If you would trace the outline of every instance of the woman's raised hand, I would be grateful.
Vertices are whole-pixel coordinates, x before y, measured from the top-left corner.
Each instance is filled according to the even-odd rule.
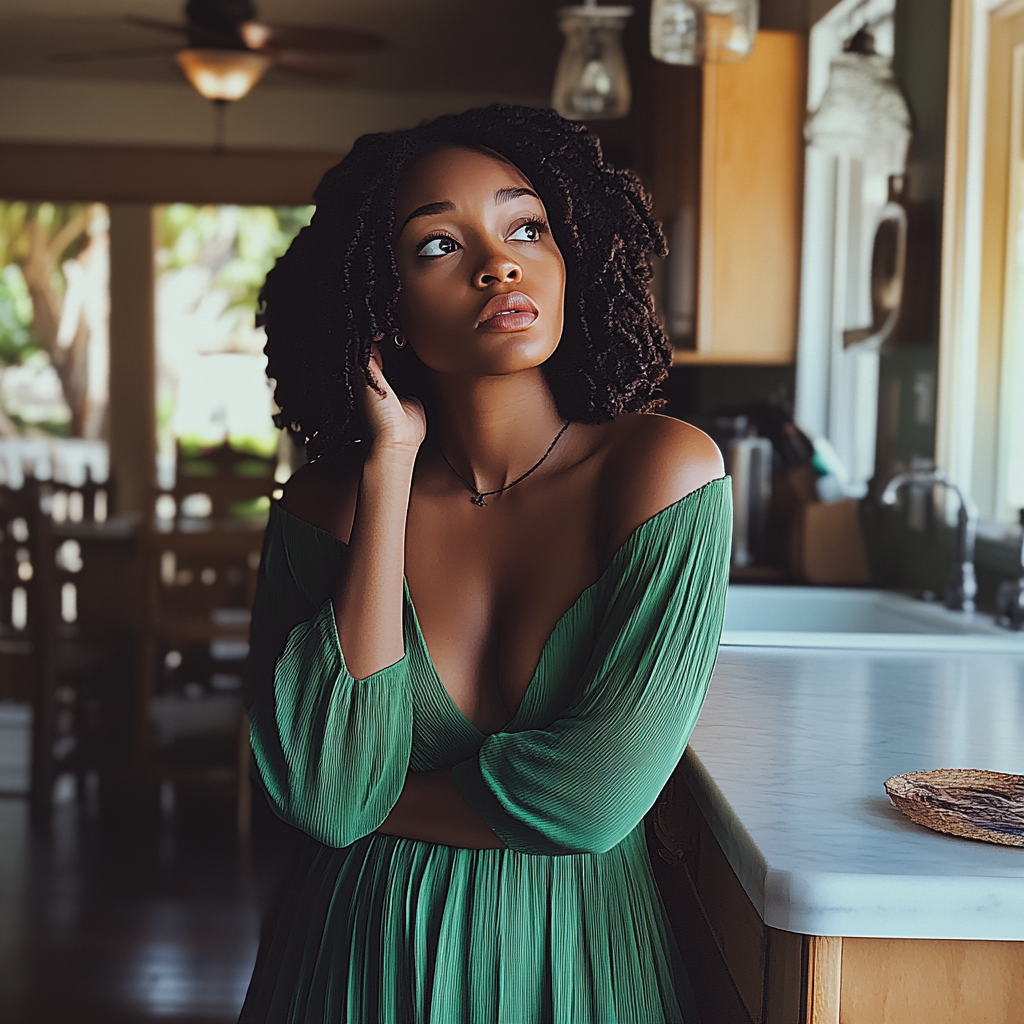
[[[346,667],[356,679],[363,679],[404,657],[404,542],[412,482],[418,449],[425,436],[426,420],[423,407],[417,399],[399,399],[384,377],[380,351],[375,343],[371,348],[368,373],[375,386],[366,382],[360,399],[368,428],[368,449],[363,464],[349,545],[346,571],[341,574],[334,598],[335,617]]]
[[[375,448],[389,447],[418,449],[425,436],[426,428],[426,418],[422,403],[416,398],[400,398],[391,387],[383,374],[380,350],[377,344],[372,344],[369,369],[379,391],[366,384],[363,390],[363,406],[370,433],[370,441]]]

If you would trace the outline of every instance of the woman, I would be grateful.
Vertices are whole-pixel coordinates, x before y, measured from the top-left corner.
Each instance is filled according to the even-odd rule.
[[[247,698],[256,763],[275,813],[311,837],[258,959],[241,1019],[366,1024],[650,1024],[693,1020],[687,987],[647,860],[642,820],[680,758],[702,702],[717,648],[727,575],[730,499],[718,450],[704,434],[678,421],[647,413],[670,356],[647,291],[650,254],[664,255],[663,238],[636,177],[605,166],[594,138],[552,112],[493,106],[397,133],[364,137],[318,188],[316,215],[268,278],[264,292],[267,351],[282,422],[304,438],[311,463],[294,475],[269,522],[253,619]]]

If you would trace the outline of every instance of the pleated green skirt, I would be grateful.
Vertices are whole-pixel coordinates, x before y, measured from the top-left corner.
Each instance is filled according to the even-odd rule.
[[[651,873],[641,828],[606,854],[542,857],[501,850],[472,851],[379,835],[369,836],[340,851],[310,842],[285,897],[273,936],[262,950],[241,1020],[247,1022],[343,1022],[354,1024],[674,1024],[698,1021]]]

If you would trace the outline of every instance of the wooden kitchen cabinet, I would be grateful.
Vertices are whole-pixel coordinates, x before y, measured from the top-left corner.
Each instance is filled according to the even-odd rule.
[[[760,30],[752,55],[744,63],[688,68],[659,64],[650,68],[646,87],[654,113],[648,122],[647,175],[655,200],[655,212],[666,223],[671,253],[656,282],[659,305],[675,345],[677,362],[788,364],[794,360],[797,333],[804,150],[803,129],[806,101],[807,39],[800,33]]]
[[[1024,1019],[1024,942],[822,937],[783,932],[763,924],[685,783],[679,775],[673,779],[647,821],[652,863],[704,1020],[718,1024],[1015,1024]]]

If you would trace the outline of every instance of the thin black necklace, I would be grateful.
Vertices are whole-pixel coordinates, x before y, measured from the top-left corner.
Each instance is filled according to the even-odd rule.
[[[470,501],[479,507],[486,507],[485,498],[503,493],[523,481],[537,470],[551,454],[559,440],[569,426],[569,421],[566,421],[555,436],[545,453],[541,457],[532,467],[514,480],[502,487],[491,491],[481,492],[472,484],[462,477],[447,458],[439,443],[438,448],[444,460],[453,473],[473,494]]]

